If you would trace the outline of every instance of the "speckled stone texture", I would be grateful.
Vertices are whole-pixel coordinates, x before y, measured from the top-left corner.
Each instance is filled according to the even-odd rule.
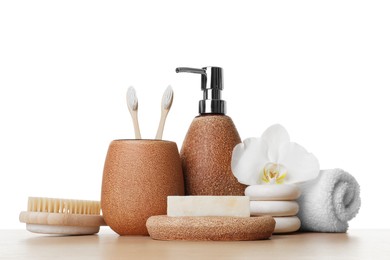
[[[102,185],[101,204],[104,220],[114,231],[121,235],[148,235],[146,227],[146,221],[150,216],[157,215],[166,214],[167,210],[167,196],[174,195],[184,195],[184,184],[180,158],[176,144],[173,142],[158,140],[113,140],[109,147],[104,168]]]
[[[183,143],[181,151],[181,155],[185,184],[185,190],[187,195],[244,195],[245,185],[240,184],[234,176],[231,170],[231,161],[232,151],[236,144],[242,142],[233,122],[230,117],[221,115],[205,115],[194,118]]]
[[[147,221],[147,227],[151,238],[158,240],[203,240],[224,241],[255,240],[266,239],[272,236],[275,226],[275,221],[271,216],[249,217],[179,217],[157,216],[152,216]]]

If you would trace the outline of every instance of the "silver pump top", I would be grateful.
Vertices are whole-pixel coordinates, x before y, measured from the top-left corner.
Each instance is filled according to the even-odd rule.
[[[176,68],[177,73],[183,72],[187,72],[192,73],[201,74],[201,88],[203,91],[203,100],[199,100],[199,114],[226,114],[226,101],[222,100],[223,80],[223,69],[219,67],[208,67],[203,67],[202,69],[183,67]]]

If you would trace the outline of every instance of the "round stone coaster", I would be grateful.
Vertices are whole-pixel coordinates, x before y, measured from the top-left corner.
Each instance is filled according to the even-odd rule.
[[[161,240],[203,240],[224,241],[235,240],[233,241],[246,240],[255,240],[266,239],[272,236],[275,226],[275,220],[270,216],[248,217],[169,217],[165,215],[161,215],[159,216],[153,216],[148,219],[146,224],[149,234],[152,239]]]
[[[300,229],[301,223],[298,217],[294,216],[292,217],[274,217],[274,219],[276,222],[274,233],[287,233],[294,232]]]
[[[295,185],[281,184],[273,184],[269,185],[265,184],[263,185],[252,185],[247,187],[245,191],[245,195],[250,197],[250,200],[268,201],[273,200],[279,201],[290,200],[295,200],[299,197],[301,193],[299,188]]]
[[[298,213],[299,209],[299,204],[295,201],[250,201],[250,212],[251,216],[269,215],[274,216],[294,216]]]

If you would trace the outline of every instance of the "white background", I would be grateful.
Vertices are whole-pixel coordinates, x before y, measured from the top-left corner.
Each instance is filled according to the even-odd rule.
[[[122,138],[133,138],[134,134],[125,99],[127,87],[133,85],[137,91],[139,102],[139,118],[143,138],[154,138],[160,114],[161,96],[168,84],[172,85],[176,96],[166,124],[164,139],[176,141],[180,147],[190,123],[197,114],[198,101],[201,97],[200,76],[174,73],[177,66],[219,66],[224,68],[225,76],[224,98],[228,103],[228,114],[233,118],[242,138],[258,136],[271,124],[280,123],[288,129],[292,140],[302,145],[317,156],[322,168],[342,168],[354,175],[361,186],[362,207],[360,213],[350,224],[351,228],[390,228],[389,215],[390,181],[389,172],[390,127],[388,114],[390,110],[390,3],[386,1],[124,1],[0,1],[0,194],[1,216],[0,228],[25,228],[18,220],[19,212],[26,209],[27,196],[35,196],[99,200],[103,165],[110,140]]]

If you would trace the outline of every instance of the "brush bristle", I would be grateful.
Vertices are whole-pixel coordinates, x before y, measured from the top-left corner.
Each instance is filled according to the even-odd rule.
[[[135,89],[133,87],[129,87],[127,91],[127,96],[126,94],[127,101],[127,105],[129,110],[137,110],[138,108],[138,101]]]
[[[173,90],[171,86],[168,86],[164,93],[163,97],[163,101],[162,104],[164,109],[169,109],[171,107],[173,100],[173,94],[174,96]]]
[[[28,200],[28,211],[33,212],[44,212],[53,213],[74,214],[100,215],[101,208],[99,201],[79,200],[63,199],[51,198],[29,197]]]

